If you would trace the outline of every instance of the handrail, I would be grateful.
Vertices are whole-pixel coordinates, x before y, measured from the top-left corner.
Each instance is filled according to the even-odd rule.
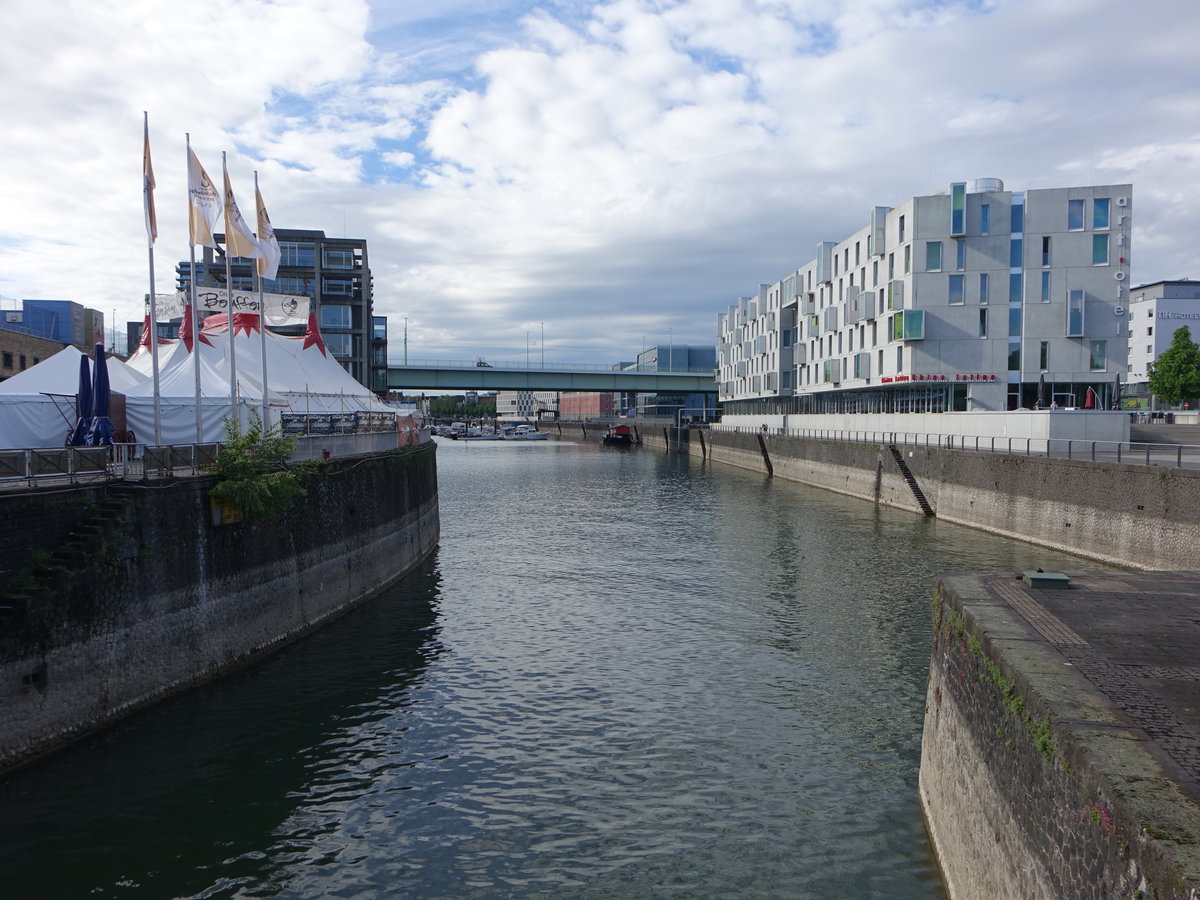
[[[1000,455],[1015,455],[1181,468],[1200,468],[1200,445],[1191,445],[1126,441],[1122,442],[1065,438],[1047,438],[971,435],[919,432],[874,431],[820,428],[781,428],[738,426],[715,423],[710,426],[712,431],[741,434],[763,434],[798,438],[846,442],[931,447],[967,452],[985,452]]]

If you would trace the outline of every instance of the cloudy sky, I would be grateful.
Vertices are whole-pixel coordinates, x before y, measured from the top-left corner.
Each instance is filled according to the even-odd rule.
[[[215,180],[226,150],[235,193],[252,221],[254,170],[276,227],[313,228],[369,240],[377,312],[390,316],[391,358],[400,358],[406,316],[409,358],[525,360],[527,351],[550,362],[611,363],[654,343],[712,343],[717,311],[811,259],[816,241],[841,239],[866,223],[869,209],[980,176],[1001,177],[1010,189],[1132,181],[1134,187],[1133,281],[1200,276],[1200,19],[1191,0],[622,0],[594,3],[565,0],[216,0],[184,6],[172,0],[0,0],[0,294],[8,308],[14,298],[72,299],[124,321],[139,318],[148,285],[141,188],[142,112],[147,109],[158,189],[157,290],[172,291],[174,262],[187,257],[185,134]]]

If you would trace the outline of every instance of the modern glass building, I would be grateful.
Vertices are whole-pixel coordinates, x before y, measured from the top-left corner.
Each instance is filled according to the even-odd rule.
[[[818,243],[815,258],[718,315],[718,383],[725,414],[965,411],[1084,405],[1090,387],[1105,407],[1110,402],[1117,374],[1126,372],[1132,190],[1129,184],[1007,192],[999,178],[953,183],[947,189],[891,207],[874,206],[864,227],[843,240]]]
[[[356,380],[375,391],[383,393],[387,388],[387,330],[385,317],[373,315],[372,282],[365,239],[330,238],[323,231],[278,228],[274,232],[281,251],[281,259],[276,279],[264,282],[264,290],[273,293],[306,294],[312,298],[319,328],[327,349]],[[197,286],[226,286],[224,247],[203,248],[203,258],[197,261]],[[233,289],[252,290],[254,274],[253,260],[236,258],[231,261]],[[190,261],[181,261],[176,268],[178,289],[187,291],[191,286]],[[216,240],[223,243],[223,235],[217,234]]]

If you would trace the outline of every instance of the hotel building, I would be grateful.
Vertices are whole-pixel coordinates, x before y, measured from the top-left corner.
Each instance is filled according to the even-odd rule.
[[[953,183],[944,191],[912,198],[897,207],[874,206],[864,227],[843,240],[818,243],[813,259],[718,316],[718,387],[725,417],[806,413],[878,413],[1012,410],[1037,406],[1041,382],[1045,406],[1083,407],[1089,386],[1107,407],[1117,374],[1126,372],[1132,192],[1131,184],[1007,192],[998,178]]]
[[[1142,285],[1132,288],[1129,309],[1128,366],[1128,381],[1132,391],[1147,392],[1148,368],[1170,345],[1175,331],[1182,326],[1188,328],[1193,341],[1200,342],[1200,281],[1182,279]]]

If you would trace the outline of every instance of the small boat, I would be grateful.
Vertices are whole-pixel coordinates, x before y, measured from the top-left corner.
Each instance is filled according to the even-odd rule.
[[[603,444],[607,446],[628,447],[632,445],[632,431],[629,425],[623,425],[610,426],[606,434],[603,439]]]
[[[546,433],[540,432],[532,425],[523,424],[518,426],[509,433],[505,435],[505,440],[547,440],[550,436]]]

